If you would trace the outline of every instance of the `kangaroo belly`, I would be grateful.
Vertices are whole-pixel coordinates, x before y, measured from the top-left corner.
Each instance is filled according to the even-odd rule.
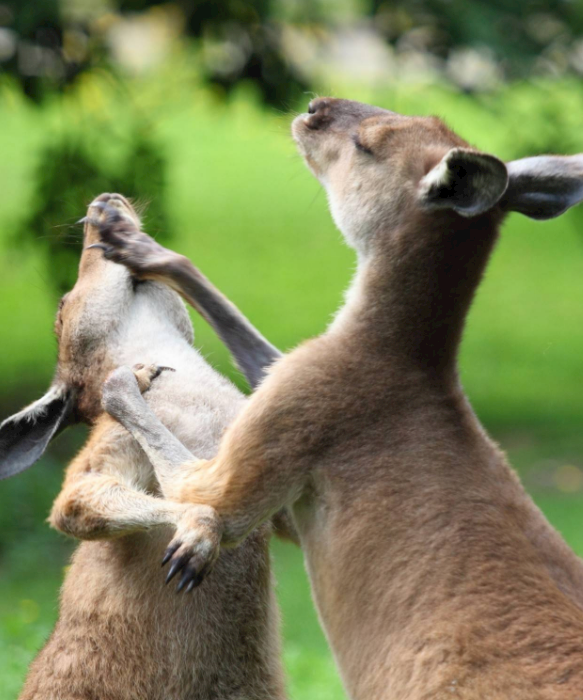
[[[21,700],[170,700],[220,698],[273,698],[284,697],[278,662],[277,610],[272,597],[268,551],[268,527],[252,535],[239,549],[222,553],[212,577],[190,595],[177,596],[173,586],[165,586],[160,561],[168,540],[168,532],[143,533],[105,542],[84,542],[77,549],[63,587],[59,620],[49,640],[31,667]]]

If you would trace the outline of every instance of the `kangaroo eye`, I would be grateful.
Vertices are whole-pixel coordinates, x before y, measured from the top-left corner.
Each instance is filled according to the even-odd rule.
[[[55,324],[54,328],[58,337],[62,329],[62,323],[63,325],[62,316],[62,311],[68,297],[70,293],[67,293],[60,299],[56,316]]]
[[[59,301],[58,308],[58,313],[60,313],[69,295],[68,291]]]
[[[357,135],[354,135],[352,138],[354,144],[357,150],[358,150],[369,155],[373,155],[373,151],[362,143]]]

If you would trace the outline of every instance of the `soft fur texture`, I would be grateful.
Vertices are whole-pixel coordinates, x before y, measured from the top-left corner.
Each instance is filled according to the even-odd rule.
[[[62,590],[59,620],[50,638],[32,665],[20,700],[271,700],[285,697],[278,634],[278,615],[272,587],[268,548],[270,525],[263,525],[241,548],[220,555],[216,564],[218,575],[184,598],[165,585],[160,563],[169,541],[180,532],[186,539],[202,534],[217,547],[221,532],[213,510],[165,500],[149,461],[133,438],[101,409],[101,386],[113,366],[146,362],[136,373],[149,408],[196,453],[212,458],[224,430],[244,405],[244,398],[234,386],[214,371],[192,347],[193,331],[186,309],[176,293],[155,282],[136,282],[125,268],[104,260],[100,250],[86,249],[82,256],[77,284],[62,303],[56,326],[59,343],[59,363],[54,385],[65,386],[74,399],[77,418],[95,425],[86,446],[68,468],[62,490],[53,507],[49,522],[60,531],[85,541],[76,550]],[[140,224],[127,201],[118,195],[101,195],[88,212],[92,219],[103,218],[102,204],[114,207],[131,228]],[[85,246],[99,241],[96,226],[85,223]],[[35,420],[37,407],[16,417]],[[168,366],[157,379],[149,367]]]
[[[435,166],[438,181],[452,159],[444,158],[452,149],[468,149],[468,145],[435,118],[412,118],[350,101],[320,98],[293,123],[293,134],[307,163],[326,188],[335,222],[358,253],[359,267],[345,306],[325,335],[308,342],[278,362],[222,439],[217,458],[187,462],[171,484],[172,497],[184,503],[200,503],[217,509],[223,522],[223,545],[233,546],[284,504],[291,506],[321,619],[350,697],[359,700],[437,700],[454,697],[471,700],[574,700],[583,697],[583,565],[544,518],[473,414],[458,380],[456,357],[465,317],[497,237],[504,212],[542,196],[575,203],[579,173],[555,156],[552,173],[536,164],[536,172],[512,165],[507,193],[500,187],[481,216],[462,218],[455,209],[475,202],[481,190],[466,186],[460,169],[451,207],[427,208],[423,181]],[[128,401],[125,417],[134,433],[153,434],[155,417]],[[174,449],[158,431],[153,451],[156,471],[170,483],[166,454]],[[132,266],[132,247],[123,251],[123,262]],[[490,173],[505,180],[498,161]],[[165,281],[177,284],[170,265]],[[556,187],[558,167],[564,187]]]

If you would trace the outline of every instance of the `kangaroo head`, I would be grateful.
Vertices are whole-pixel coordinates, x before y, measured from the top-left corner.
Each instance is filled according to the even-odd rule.
[[[15,474],[29,467],[41,456],[51,440],[64,428],[75,422],[93,423],[102,412],[101,397],[102,385],[109,372],[117,366],[151,356],[153,344],[176,338],[181,342],[193,343],[193,331],[189,316],[179,296],[167,287],[152,281],[140,281],[133,278],[125,267],[105,259],[100,250],[90,249],[91,245],[99,242],[98,225],[106,223],[113,209],[118,222],[130,228],[140,228],[140,221],[126,198],[116,194],[102,194],[90,206],[84,228],[84,249],[81,256],[77,281],[73,289],[61,299],[55,323],[55,331],[58,342],[58,360],[53,382],[45,395],[22,411],[6,419],[0,426],[0,478]],[[105,213],[102,205],[108,205]]]
[[[474,217],[492,214],[497,217],[512,209],[536,219],[555,217],[583,198],[583,157],[540,156],[506,164],[494,156],[472,148],[437,118],[404,116],[387,110],[344,99],[318,98],[310,103],[307,113],[299,115],[293,122],[292,133],[308,166],[326,189],[332,216],[349,243],[361,253],[366,253],[389,231],[393,231],[414,220],[418,226],[430,226],[435,217],[444,218]]]

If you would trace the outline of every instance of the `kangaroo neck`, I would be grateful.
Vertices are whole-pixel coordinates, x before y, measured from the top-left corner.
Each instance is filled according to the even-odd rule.
[[[346,296],[346,303],[329,329],[329,333],[341,333],[346,340],[355,339],[369,350],[381,352],[390,361],[436,372],[455,373],[456,359],[466,316],[498,235],[499,217],[492,214],[472,219],[466,219],[448,212],[416,218],[396,229],[380,232],[368,254],[360,258],[356,274]]]

